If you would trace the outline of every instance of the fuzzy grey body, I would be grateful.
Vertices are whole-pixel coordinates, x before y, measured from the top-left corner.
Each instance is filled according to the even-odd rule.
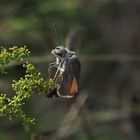
[[[61,46],[59,46],[52,50],[52,52],[55,58],[56,56],[56,61],[55,65],[52,66],[55,66],[57,68],[57,72],[56,73],[58,72],[60,77],[61,77],[59,81],[58,82],[59,84],[57,89],[58,93],[59,96],[66,97],[70,98],[72,96],[68,95],[68,94],[70,87],[74,78],[76,79],[78,86],[79,87],[80,70],[81,70],[80,62],[75,52],[71,51],[68,49]],[[55,80],[55,77],[54,78]]]

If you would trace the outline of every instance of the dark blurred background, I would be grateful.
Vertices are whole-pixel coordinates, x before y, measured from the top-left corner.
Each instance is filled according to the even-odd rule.
[[[49,99],[35,94],[27,103],[24,107],[26,114],[30,116],[34,116],[36,120],[36,124],[29,129],[22,126],[21,122],[10,123],[7,119],[0,119],[0,140],[30,140],[32,135],[37,134],[41,140],[64,140],[122,140],[140,140],[140,80],[140,23],[140,0],[54,0],[12,0],[10,1],[1,1],[0,8],[0,45],[6,47],[10,47],[14,45],[21,46],[26,45],[31,52],[30,56],[27,60],[35,64],[43,76],[47,78],[47,73],[48,63],[54,61],[54,59],[50,54],[51,49],[59,45],[65,45],[66,40],[70,39],[69,34],[78,32],[75,39],[75,50],[81,61],[82,69],[80,83],[81,90],[76,103],[74,100],[54,99]],[[12,97],[14,94],[11,88],[12,79],[17,80],[19,77],[24,76],[25,71],[22,67],[22,65],[15,65],[7,70],[8,74],[0,78],[0,92],[6,92]]]

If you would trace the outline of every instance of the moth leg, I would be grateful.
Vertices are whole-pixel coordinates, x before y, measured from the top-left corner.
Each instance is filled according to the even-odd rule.
[[[60,84],[63,78],[63,74],[65,70],[65,66],[66,62],[65,59],[62,59],[58,66],[58,67],[53,80],[57,82],[59,84]]]
[[[57,89],[57,95],[62,98],[73,98],[73,96],[71,95],[61,95]]]
[[[59,86],[60,84],[63,79],[63,75],[61,73],[57,76],[56,81],[56,82]]]
[[[56,73],[55,80],[56,80],[60,83],[61,82],[63,78],[63,74],[65,71],[66,60],[64,58],[60,63],[58,67],[59,72],[59,76],[57,71]],[[58,76],[57,77],[57,75],[58,75]]]
[[[58,66],[59,65],[55,62],[51,62],[53,63],[49,63],[48,72],[48,76],[50,79],[51,75],[51,69]]]
[[[61,68],[62,70],[61,66],[63,62],[62,60],[57,67],[57,70],[53,79],[55,81],[56,81],[60,74],[59,75],[59,71],[61,74]]]
[[[56,81],[58,76],[60,76],[58,74],[60,70],[58,68],[53,79],[55,81]]]

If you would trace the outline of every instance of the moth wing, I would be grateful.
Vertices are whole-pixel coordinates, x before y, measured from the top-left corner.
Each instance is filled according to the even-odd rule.
[[[66,63],[65,70],[62,77],[63,77],[61,82],[60,83],[60,87],[58,88],[58,92],[63,96],[67,96],[65,97],[69,96],[69,97],[71,96],[72,97],[78,92],[79,88],[78,89],[79,85],[80,72],[80,68],[81,68],[79,59],[74,55],[75,56],[73,56],[68,59],[67,59]]]

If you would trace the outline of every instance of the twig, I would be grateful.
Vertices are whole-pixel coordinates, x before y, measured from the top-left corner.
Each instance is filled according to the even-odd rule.
[[[72,28],[68,34],[67,38],[66,39],[65,47],[66,47],[72,51],[74,51],[76,47],[78,42],[80,39],[82,34],[85,29],[85,27],[79,26]]]
[[[114,61],[129,62],[134,62],[132,61],[136,62],[134,61],[138,62],[140,61],[140,57],[139,55],[135,55],[119,54],[100,54],[94,55],[94,54],[92,55],[79,55],[80,60],[83,61],[88,61],[92,62],[93,61],[104,61],[102,62]],[[21,62],[17,62],[9,64],[7,67],[11,67],[23,64],[24,63],[27,61],[34,63],[42,63],[49,62],[53,61],[53,57],[49,56],[33,56],[35,57],[30,57],[23,59],[25,60]]]
[[[32,133],[31,136],[31,140],[39,140],[39,134],[35,133]]]
[[[54,140],[61,140],[61,139],[66,137],[71,134],[71,131],[69,131],[74,129],[71,127],[73,123],[72,122],[77,119],[78,114],[81,109],[85,103],[88,97],[88,94],[84,94],[80,93],[80,94],[75,102],[74,104],[73,102],[73,104],[66,115],[65,115],[64,119],[61,123],[60,126],[52,138]]]

